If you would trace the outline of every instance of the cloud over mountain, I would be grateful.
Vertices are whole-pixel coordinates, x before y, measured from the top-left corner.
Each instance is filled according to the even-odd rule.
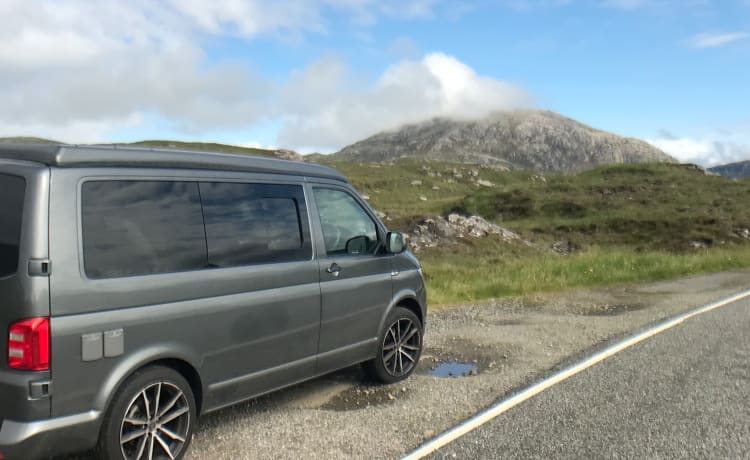
[[[281,145],[308,145],[326,147],[345,145],[379,131],[436,116],[459,118],[483,117],[492,112],[530,105],[532,97],[524,89],[511,83],[478,75],[475,71],[455,58],[442,53],[430,53],[420,60],[403,60],[387,68],[374,82],[357,85],[355,78],[342,62],[332,59],[317,62],[294,75],[289,85],[284,89],[283,116],[287,122],[280,136]]]

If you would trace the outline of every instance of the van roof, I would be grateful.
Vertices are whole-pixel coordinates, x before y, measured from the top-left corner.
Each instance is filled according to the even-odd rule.
[[[98,146],[39,143],[0,143],[0,158],[31,161],[51,166],[67,167],[80,166],[131,166],[240,171],[308,176],[332,179],[346,182],[345,176],[340,172],[332,168],[315,164],[256,156],[202,151],[110,145]]]

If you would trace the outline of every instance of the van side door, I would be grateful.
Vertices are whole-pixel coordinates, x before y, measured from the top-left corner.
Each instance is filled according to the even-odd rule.
[[[375,353],[380,322],[392,299],[391,258],[383,252],[384,231],[360,200],[349,190],[342,187],[313,185],[312,192],[318,235],[317,239],[322,303],[319,354],[317,372],[322,373],[371,358]]]

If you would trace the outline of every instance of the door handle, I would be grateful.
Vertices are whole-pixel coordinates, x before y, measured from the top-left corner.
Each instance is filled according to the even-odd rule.
[[[338,277],[341,269],[339,265],[335,263],[332,263],[326,270],[326,272],[334,276],[334,277]]]

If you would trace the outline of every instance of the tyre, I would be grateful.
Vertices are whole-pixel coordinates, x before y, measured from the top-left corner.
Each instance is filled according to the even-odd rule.
[[[364,368],[369,377],[381,383],[390,384],[406,379],[416,369],[422,350],[422,343],[423,327],[417,316],[411,311],[402,307],[396,307],[387,317],[384,329],[380,332],[378,351],[374,359],[365,363]]]
[[[170,368],[159,366],[152,366],[136,372],[125,381],[112,400],[101,430],[98,448],[98,458],[112,460],[179,459],[184,456],[188,448],[197,419],[195,399],[190,385],[179,373]]]

